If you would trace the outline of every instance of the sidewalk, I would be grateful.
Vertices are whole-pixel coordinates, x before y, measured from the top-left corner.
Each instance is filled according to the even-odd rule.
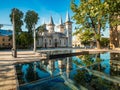
[[[32,51],[18,51],[17,55],[18,54],[17,58],[13,58],[12,55],[13,54],[9,51],[4,51],[2,52],[1,50],[0,55],[0,90],[17,90],[17,86],[18,84],[16,74],[15,76],[16,71],[14,67],[14,64],[19,63],[34,61],[38,61],[45,58],[46,57],[41,58],[39,54],[36,54]]]

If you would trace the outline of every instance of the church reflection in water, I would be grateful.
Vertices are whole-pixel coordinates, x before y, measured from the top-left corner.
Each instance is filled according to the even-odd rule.
[[[33,90],[36,88],[39,90],[53,90],[51,89],[58,90],[67,90],[71,90],[69,87],[73,84],[74,84],[72,87],[76,86],[79,90],[81,86],[88,89],[89,90],[120,90],[120,54],[116,53],[112,53],[106,52],[108,53],[102,53],[87,55],[82,55],[70,57],[61,58],[45,60],[38,61],[34,62],[19,64],[15,65],[16,69],[18,80],[20,86],[20,90],[24,90],[28,89]],[[67,86],[64,84],[67,83]]]
[[[47,78],[49,79],[49,77],[54,77],[62,75],[64,72],[67,72],[67,76],[69,76],[68,74],[72,68],[72,59],[71,57],[67,57],[63,59],[51,60],[44,60],[35,62],[20,64],[16,65],[17,74],[18,80],[20,85],[23,84],[31,82],[42,79]]]
[[[111,74],[114,75],[119,75],[120,77],[120,53],[112,53],[110,54],[111,58],[110,56],[111,61],[110,59],[111,69]]]

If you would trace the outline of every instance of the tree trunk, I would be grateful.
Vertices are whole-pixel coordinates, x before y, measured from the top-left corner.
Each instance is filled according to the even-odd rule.
[[[98,19],[98,33],[100,36],[101,32],[100,34],[101,28],[101,26],[100,19]],[[97,49],[98,49],[102,48],[100,46],[100,39],[101,38],[97,39]]]
[[[101,49],[100,42],[100,40],[98,40],[96,41],[97,47],[97,49]]]

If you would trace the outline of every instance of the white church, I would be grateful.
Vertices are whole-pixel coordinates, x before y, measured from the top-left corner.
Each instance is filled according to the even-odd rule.
[[[63,24],[62,18],[60,18],[60,23],[57,27],[59,31],[55,32],[55,26],[52,16],[50,18],[50,22],[48,24],[44,24],[45,28],[44,26],[44,31],[41,33],[38,32],[37,47],[46,48],[53,48],[68,47],[72,47],[72,21],[70,19],[69,13],[67,13],[66,16],[66,20]]]

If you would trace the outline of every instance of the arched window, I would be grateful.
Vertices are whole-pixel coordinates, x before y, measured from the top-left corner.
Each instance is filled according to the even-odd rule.
[[[61,39],[60,41],[60,46],[61,44]]]
[[[51,45],[51,40],[49,40],[49,45]]]
[[[55,39],[55,42],[57,42],[57,39]]]
[[[66,45],[66,40],[64,38],[64,45]]]
[[[5,41],[4,37],[2,40],[3,41]]]

